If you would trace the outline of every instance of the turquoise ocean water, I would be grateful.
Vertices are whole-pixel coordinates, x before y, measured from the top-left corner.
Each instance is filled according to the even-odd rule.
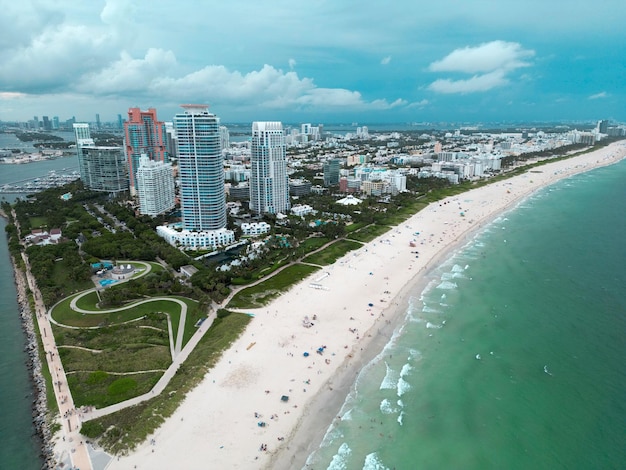
[[[414,292],[403,327],[383,352],[361,373],[355,389],[342,408],[342,422],[329,430],[320,449],[309,457],[307,469],[626,469],[626,160],[617,164],[564,180],[537,193],[492,223],[438,270],[426,292]]]

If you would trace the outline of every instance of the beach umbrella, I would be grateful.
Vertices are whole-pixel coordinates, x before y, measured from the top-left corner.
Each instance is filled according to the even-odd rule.
[[[304,357],[308,357],[309,355],[309,353],[308,352],[304,352],[303,355]]]
[[[373,303],[369,303],[368,305],[369,307],[373,307],[375,305]]]

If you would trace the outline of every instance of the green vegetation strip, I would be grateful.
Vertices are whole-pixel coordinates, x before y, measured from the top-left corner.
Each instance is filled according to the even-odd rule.
[[[133,449],[158,428],[176,409],[183,400],[186,394],[200,383],[209,369],[213,367],[221,355],[243,331],[251,319],[248,315],[231,313],[225,317],[216,319],[211,327],[185,362],[180,367],[162,394],[154,398],[112,414],[84,423],[80,432],[89,438],[98,439],[99,444],[108,452],[116,454],[124,454]]]
[[[256,285],[246,288],[239,292],[232,298],[227,307],[240,309],[251,308],[259,308],[268,303],[273,299],[277,297],[289,288],[320,268],[298,264],[287,267],[272,277]]]
[[[302,260],[303,262],[321,265],[330,265],[350,251],[355,250],[363,246],[363,244],[361,243],[349,240],[339,240],[320,251],[309,255]]]
[[[379,236],[387,232],[392,228],[386,225],[379,225],[371,224],[358,230],[349,235],[349,238],[366,243],[373,240]]]

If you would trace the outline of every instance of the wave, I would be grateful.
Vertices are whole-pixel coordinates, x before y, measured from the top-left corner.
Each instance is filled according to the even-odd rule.
[[[393,389],[397,388],[398,381],[400,377],[399,373],[391,368],[387,363],[385,363],[386,367],[386,372],[385,376],[380,385],[379,389],[383,390],[386,389]]]
[[[328,470],[344,470],[348,468],[347,465],[350,455],[351,457],[352,451],[346,442],[342,443],[337,452],[333,457],[331,462],[327,469]]]
[[[365,461],[363,466],[363,470],[389,470],[389,468],[384,465],[380,459],[376,452],[366,455]]]
[[[380,403],[379,408],[382,414],[393,414],[398,412],[398,409],[394,408],[392,404],[389,400],[385,398]]]
[[[456,283],[447,281],[444,281],[437,286],[437,289],[450,290],[454,289],[458,287]]]
[[[411,385],[407,382],[401,377],[400,377],[397,383],[397,396],[400,397],[409,390],[411,389]]]

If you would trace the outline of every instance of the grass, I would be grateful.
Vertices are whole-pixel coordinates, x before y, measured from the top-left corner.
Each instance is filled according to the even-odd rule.
[[[320,251],[307,256],[301,261],[321,265],[330,265],[350,251],[355,250],[363,246],[363,244],[361,243],[349,240],[339,240]]]
[[[370,224],[350,234],[349,238],[355,240],[360,241],[366,243],[373,240],[379,236],[389,231],[392,227],[385,225],[380,225]]]
[[[312,266],[297,264],[286,268],[272,277],[256,285],[246,288],[239,292],[232,298],[227,307],[243,309],[248,308],[258,308],[266,304],[286,291],[292,286],[320,268]]]
[[[168,384],[163,393],[151,399],[134,406],[106,416],[84,423],[80,432],[89,438],[98,438],[98,442],[108,453],[123,454],[133,449],[142,442],[174,412],[189,391],[199,384],[206,374],[214,365],[220,356],[243,331],[251,319],[248,315],[232,313],[224,318],[218,318]]]
[[[325,244],[331,241],[329,238],[323,237],[312,237],[304,240],[299,244],[298,248],[306,252],[313,251],[320,248]]]
[[[139,373],[121,376],[100,371],[94,372],[67,373],[68,384],[72,390],[75,406],[92,405],[101,408],[118,403],[149,392],[164,372],[155,372]]]

